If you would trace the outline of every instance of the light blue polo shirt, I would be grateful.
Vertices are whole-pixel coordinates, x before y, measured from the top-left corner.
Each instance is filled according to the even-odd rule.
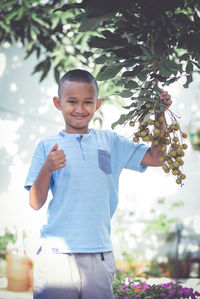
[[[137,145],[133,142],[111,131],[90,129],[89,134],[69,134],[62,131],[56,136],[46,138],[39,142],[34,153],[26,181],[25,187],[28,191],[34,182],[49,152],[57,142],[58,148],[64,150],[66,157],[66,166],[53,172],[51,178],[50,187],[52,194],[52,199],[48,207],[47,223],[42,227],[41,231],[42,245],[48,249],[52,248],[58,252],[75,253],[81,253],[104,252],[113,250],[110,238],[110,221],[116,209],[118,202],[118,193],[119,177],[123,168],[126,168],[141,172],[145,172],[146,166],[141,166],[141,162],[148,148],[143,144]]]

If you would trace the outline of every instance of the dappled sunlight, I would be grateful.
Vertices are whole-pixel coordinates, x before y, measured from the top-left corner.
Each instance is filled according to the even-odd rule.
[[[17,84],[13,82],[10,84],[10,88],[11,92],[16,92],[18,89],[17,85],[15,85]]]
[[[1,133],[0,146],[0,147],[5,149],[8,153],[9,155],[14,156],[18,151],[18,146],[17,141],[19,137],[17,133],[18,128],[23,124],[23,120],[24,119],[20,118],[16,121],[8,120],[0,120]]]
[[[23,187],[32,154],[36,145],[40,138],[46,134],[53,134],[58,132],[61,125],[61,118],[59,114],[53,107],[52,96],[49,90],[53,90],[54,84],[50,78],[43,86],[40,95],[40,86],[38,82],[38,77],[31,77],[32,66],[33,60],[23,61],[24,51],[18,46],[11,48],[5,45],[0,52],[1,97],[0,112],[1,117],[0,124],[1,135],[0,144],[0,151],[3,158],[0,163],[2,174],[0,188],[0,208],[1,212],[0,223],[0,227],[3,228],[15,226],[19,232],[26,231],[31,238],[27,238],[21,246],[27,246],[29,254],[33,255],[36,250],[37,244],[37,240],[39,240],[39,228],[45,220],[45,207],[41,212],[36,214],[29,206],[28,194]],[[39,105],[40,101],[42,101],[43,105]]]
[[[13,226],[17,229],[19,237],[18,243],[12,246],[19,252],[25,250],[30,258],[34,260],[36,252],[40,245],[39,232],[40,227],[46,223],[46,211],[51,198],[50,193],[47,201],[40,211],[35,211],[30,208],[28,193],[23,187],[32,155],[36,145],[41,138],[57,134],[63,127],[63,121],[61,113],[55,109],[51,98],[57,94],[57,86],[54,82],[51,75],[40,84],[37,75],[31,77],[31,72],[34,64],[35,58],[22,62],[24,51],[18,47],[14,48],[4,48],[0,54],[0,80],[1,87],[0,122],[1,137],[0,142],[0,151],[2,158],[0,164],[3,175],[0,184],[0,208],[1,212],[0,223],[0,236],[8,227],[12,232]],[[199,185],[200,175],[199,171],[200,165],[199,152],[193,150],[189,140],[187,140],[188,147],[185,158],[184,172],[188,176],[182,188],[175,183],[173,176],[164,174],[160,168],[149,168],[143,175],[129,170],[124,170],[120,177],[119,204],[117,211],[112,221],[112,239],[117,258],[121,257],[123,252],[131,253],[133,260],[151,262],[154,258],[160,263],[166,263],[169,256],[174,256],[176,251],[177,229],[178,223],[183,225],[181,242],[179,248],[180,257],[188,252],[194,256],[198,255],[200,241],[195,236],[200,234],[200,217],[197,212],[199,208]],[[191,122],[194,127],[198,124],[200,109],[198,88],[194,86],[194,90],[184,92],[176,86],[170,89],[174,97],[174,105],[172,110],[181,115],[180,123],[185,130]],[[111,129],[111,124],[118,119],[123,109],[106,103],[102,109],[104,116],[103,129]],[[133,135],[133,130],[129,125],[124,126],[118,126],[114,129],[119,134],[131,139]],[[183,204],[172,210],[167,204],[182,200]],[[166,220],[164,227],[165,231],[160,229],[158,222],[154,223],[158,219]],[[161,206],[157,202],[160,198],[164,198],[166,203]],[[167,226],[168,221],[174,218],[178,219]],[[171,241],[166,241],[166,233],[171,237]],[[26,237],[22,237],[23,232],[26,232]]]
[[[4,74],[6,66],[6,55],[4,53],[0,53],[0,66],[1,64],[0,71],[0,76],[1,78],[3,74]]]

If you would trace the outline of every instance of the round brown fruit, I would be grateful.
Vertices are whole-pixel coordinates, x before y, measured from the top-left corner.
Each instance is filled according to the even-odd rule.
[[[182,180],[181,182],[181,179],[176,179],[176,183],[179,184],[181,184]]]
[[[164,142],[164,144],[169,145],[171,143],[170,139],[165,139]]]
[[[185,174],[181,174],[180,178],[183,180],[186,179],[186,175]]]
[[[182,138],[187,138],[187,134],[186,133],[182,133]]]
[[[174,175],[178,175],[178,169],[177,171],[176,169],[172,171],[173,176]]]
[[[151,103],[146,103],[146,108],[151,108],[152,104],[151,106]]]
[[[139,139],[136,135],[133,139],[134,142],[137,143],[139,142]]]
[[[186,144],[182,144],[182,148],[185,149],[189,148],[188,147],[188,145]]]
[[[174,142],[178,142],[179,141],[178,137],[174,137],[173,140]]]
[[[163,156],[162,156],[158,159],[162,162],[166,161],[165,160],[165,157]]]
[[[160,130],[156,128],[155,128],[153,132],[155,136],[159,136],[160,134]]]
[[[160,144],[159,143],[159,140],[155,139],[154,141],[153,139],[153,144],[156,145]]]

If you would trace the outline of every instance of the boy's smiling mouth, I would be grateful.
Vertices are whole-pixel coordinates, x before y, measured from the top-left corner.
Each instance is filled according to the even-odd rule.
[[[75,118],[78,119],[82,119],[87,117],[87,115],[71,115]]]

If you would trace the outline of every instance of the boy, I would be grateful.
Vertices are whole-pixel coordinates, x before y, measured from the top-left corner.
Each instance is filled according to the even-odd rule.
[[[93,76],[85,70],[73,70],[66,73],[60,80],[58,88],[58,97],[53,98],[55,107],[62,112],[65,123],[65,129],[56,136],[46,138],[39,143],[34,153],[25,186],[29,191],[31,207],[36,210],[40,209],[44,204],[47,198],[48,190],[51,189],[53,197],[48,207],[48,220],[41,230],[41,246],[35,263],[34,294],[34,299],[79,299],[113,299],[112,282],[115,271],[115,266],[110,237],[110,221],[115,211],[118,200],[118,184],[119,176],[123,168],[127,168],[142,172],[149,166],[161,166],[162,164],[159,159],[160,153],[157,146],[153,145],[150,148],[142,144],[138,145],[110,131],[89,129],[88,125],[92,119],[96,110],[101,106],[101,99],[98,99],[98,86]],[[160,100],[167,99],[166,110],[171,104],[170,95],[166,92],[162,92]],[[163,120],[163,130],[165,130],[165,124]]]

